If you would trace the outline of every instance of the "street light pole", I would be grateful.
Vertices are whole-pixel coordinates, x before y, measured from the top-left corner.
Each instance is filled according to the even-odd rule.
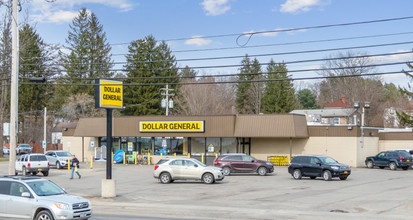
[[[13,0],[12,7],[12,66],[11,79],[10,114],[10,147],[9,170],[9,175],[15,175],[16,148],[17,140],[17,126],[18,120],[17,116],[18,106],[18,86],[19,64],[19,58],[18,53],[19,49],[18,26],[18,0]]]

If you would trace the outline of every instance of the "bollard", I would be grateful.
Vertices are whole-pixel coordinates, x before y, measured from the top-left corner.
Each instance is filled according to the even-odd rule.
[[[135,158],[134,162],[135,166],[137,163],[137,154],[138,153],[134,152],[134,160]]]
[[[70,157],[68,157],[68,171],[70,171]]]
[[[126,164],[126,152],[123,152],[123,164]]]
[[[161,152],[160,157],[162,160],[163,155]]]
[[[176,153],[174,153],[174,157],[176,157]]]
[[[114,160],[112,159],[114,159],[114,155],[113,152],[111,152],[112,164],[114,164]]]
[[[202,154],[202,163],[204,163],[204,154]]]
[[[90,169],[93,169],[93,156],[91,156],[90,165]]]
[[[150,153],[148,153],[148,165],[150,165]]]
[[[190,153],[188,153],[188,158],[190,158]]]

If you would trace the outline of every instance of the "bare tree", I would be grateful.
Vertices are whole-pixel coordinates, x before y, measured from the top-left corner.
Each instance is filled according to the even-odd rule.
[[[201,85],[190,84],[181,86],[179,90],[179,94],[174,98],[175,106],[178,107],[174,109],[174,114],[181,115],[210,115],[233,114],[233,107],[235,104],[235,90],[232,85],[228,84],[214,84],[215,80],[212,78],[202,78],[198,80],[194,79],[186,80],[186,82],[211,82],[211,84],[199,84]]]

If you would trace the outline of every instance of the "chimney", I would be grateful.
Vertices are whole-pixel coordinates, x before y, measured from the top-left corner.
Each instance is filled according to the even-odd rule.
[[[346,103],[345,96],[342,96],[342,103],[345,104]]]

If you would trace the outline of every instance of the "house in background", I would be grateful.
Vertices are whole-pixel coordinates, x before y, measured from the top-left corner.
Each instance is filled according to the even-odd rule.
[[[357,109],[351,105],[347,103],[344,95],[341,100],[337,100],[327,105],[322,109],[302,109],[294,110],[290,113],[297,114],[301,114],[306,116],[307,124],[310,125],[352,125],[357,124]]]
[[[61,144],[63,143],[62,138],[63,140],[63,131],[67,131],[69,129],[75,129],[77,125],[77,122],[61,122],[56,125],[56,126],[52,128],[52,144]]]

